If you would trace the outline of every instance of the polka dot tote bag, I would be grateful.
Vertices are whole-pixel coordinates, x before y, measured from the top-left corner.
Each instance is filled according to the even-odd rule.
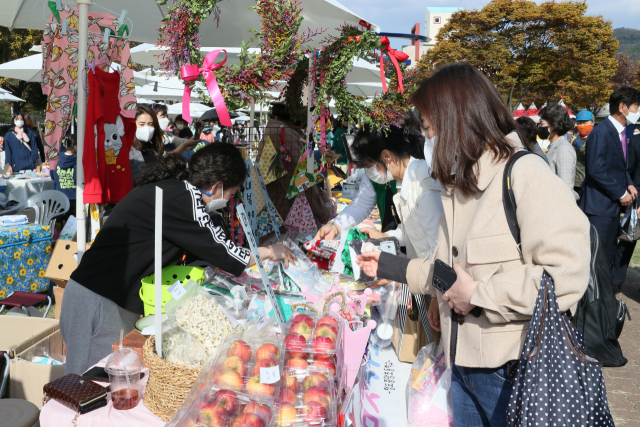
[[[614,426],[608,406],[605,385],[602,373],[602,363],[585,353],[582,337],[565,315],[560,313],[555,294],[553,279],[545,272],[543,276],[534,311],[529,327],[514,381],[507,414],[509,427],[540,426]]]

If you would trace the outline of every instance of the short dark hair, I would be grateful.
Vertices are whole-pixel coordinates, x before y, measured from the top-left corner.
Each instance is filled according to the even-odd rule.
[[[522,116],[516,119],[516,123],[520,131],[525,146],[531,150],[535,143],[537,145],[537,124],[529,117]]]
[[[363,167],[380,161],[382,152],[388,150],[400,159],[405,159],[411,156],[420,159],[424,159],[424,137],[415,133],[399,127],[392,126],[386,131],[373,131],[369,125],[365,124],[356,134],[351,149],[357,161],[356,162],[358,166]]]
[[[163,115],[167,116],[168,114],[168,108],[166,105],[158,103],[156,103],[152,105],[152,107],[153,111],[158,115],[161,111]]]
[[[567,111],[562,106],[557,103],[548,103],[539,113],[540,119],[548,122],[551,130],[555,131],[560,136],[565,135],[571,128],[571,120]]]
[[[612,93],[609,100],[609,106],[610,114],[614,114],[618,112],[620,104],[623,103],[628,106],[627,107],[633,104],[640,104],[640,92],[636,89],[628,87],[621,87]]]
[[[498,161],[510,158],[516,150],[505,137],[516,128],[515,122],[494,85],[483,74],[470,64],[464,63],[457,63],[439,69],[430,77],[423,80],[410,99],[423,116],[428,118],[435,129],[438,138],[434,148],[432,167],[435,177],[447,188],[457,188],[466,196],[476,193],[478,180],[476,164],[484,152],[490,150]]]
[[[243,183],[247,175],[247,169],[241,153],[234,145],[214,141],[198,151],[191,157],[188,169],[186,162],[181,156],[169,154],[155,162],[147,164],[140,172],[138,176],[137,185],[141,186],[163,180],[171,179],[188,180],[191,184],[200,189],[205,188],[217,182],[221,182],[225,188],[235,187]]]
[[[74,147],[77,146],[77,139],[76,135],[72,134],[68,134],[70,135],[67,135],[61,139],[60,144],[65,150],[73,150]]]
[[[33,119],[30,114],[24,114],[23,117],[25,123],[25,127],[30,128],[31,128],[35,127]]]
[[[174,120],[174,122],[176,122],[181,121],[186,123],[187,122],[182,116],[182,114],[178,114]]]

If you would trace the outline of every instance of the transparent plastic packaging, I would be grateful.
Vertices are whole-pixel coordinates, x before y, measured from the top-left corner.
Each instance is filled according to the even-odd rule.
[[[168,422],[167,427],[192,427],[199,426],[222,427],[274,427],[279,407],[272,402],[250,397],[230,390],[218,387],[214,385],[204,389],[188,407],[184,407]]]
[[[284,351],[282,343],[274,337],[270,339],[256,339],[246,335],[232,334],[227,337],[220,346],[216,355],[211,374],[211,382],[218,387],[225,388],[249,396],[272,400],[276,398],[280,390],[280,376],[282,371]]]
[[[336,393],[334,385],[327,370],[310,367],[305,369],[299,369],[285,368],[282,380],[282,386],[278,401],[279,409],[275,423],[276,427],[303,426],[335,426],[337,422],[337,410]]]
[[[111,398],[114,409],[123,410],[127,410],[135,407],[139,403],[140,397],[140,376],[143,365],[137,352],[132,349],[126,348],[121,348],[110,355],[105,366],[105,371],[108,372],[111,391]]]
[[[286,324],[283,332],[285,351],[285,367],[297,369],[305,369],[309,366],[328,369],[331,376],[335,378],[338,374],[340,347],[344,324],[341,318],[334,314],[322,316],[309,312],[294,312]]]

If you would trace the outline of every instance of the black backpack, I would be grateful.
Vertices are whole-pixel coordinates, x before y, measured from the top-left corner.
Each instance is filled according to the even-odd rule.
[[[610,269],[596,229],[591,225],[590,235],[591,239],[591,261],[589,283],[586,291],[578,304],[576,312],[571,319],[579,332],[583,335],[585,349],[587,353],[602,362],[605,367],[620,367],[626,364],[627,360],[623,355],[618,339],[622,330],[625,320],[625,316],[631,318],[625,303],[615,298]],[[528,154],[534,154],[527,151],[519,151],[508,162],[504,169],[503,182],[503,203],[507,221],[513,236],[520,251],[520,230],[517,222],[515,198],[511,186],[511,174],[514,163],[520,158]]]

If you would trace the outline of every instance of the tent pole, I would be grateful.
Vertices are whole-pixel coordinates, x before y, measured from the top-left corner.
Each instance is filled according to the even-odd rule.
[[[249,139],[249,152],[253,154],[254,142],[254,133],[253,128],[254,130],[255,108],[255,101],[252,97],[251,101],[250,112],[250,121],[248,129]],[[256,158],[254,157],[251,159],[253,160]]]
[[[77,159],[78,159],[76,172],[77,178],[76,197],[77,239],[77,260],[79,264],[86,249],[86,219],[83,200],[84,180],[83,155],[86,124],[87,100],[87,93],[82,84],[78,84],[77,113]],[[88,11],[91,4],[91,0],[76,0],[79,7],[79,19],[78,66],[79,70],[83,70],[85,64],[87,59],[88,41]],[[84,71],[79,71],[79,79],[84,79]]]

